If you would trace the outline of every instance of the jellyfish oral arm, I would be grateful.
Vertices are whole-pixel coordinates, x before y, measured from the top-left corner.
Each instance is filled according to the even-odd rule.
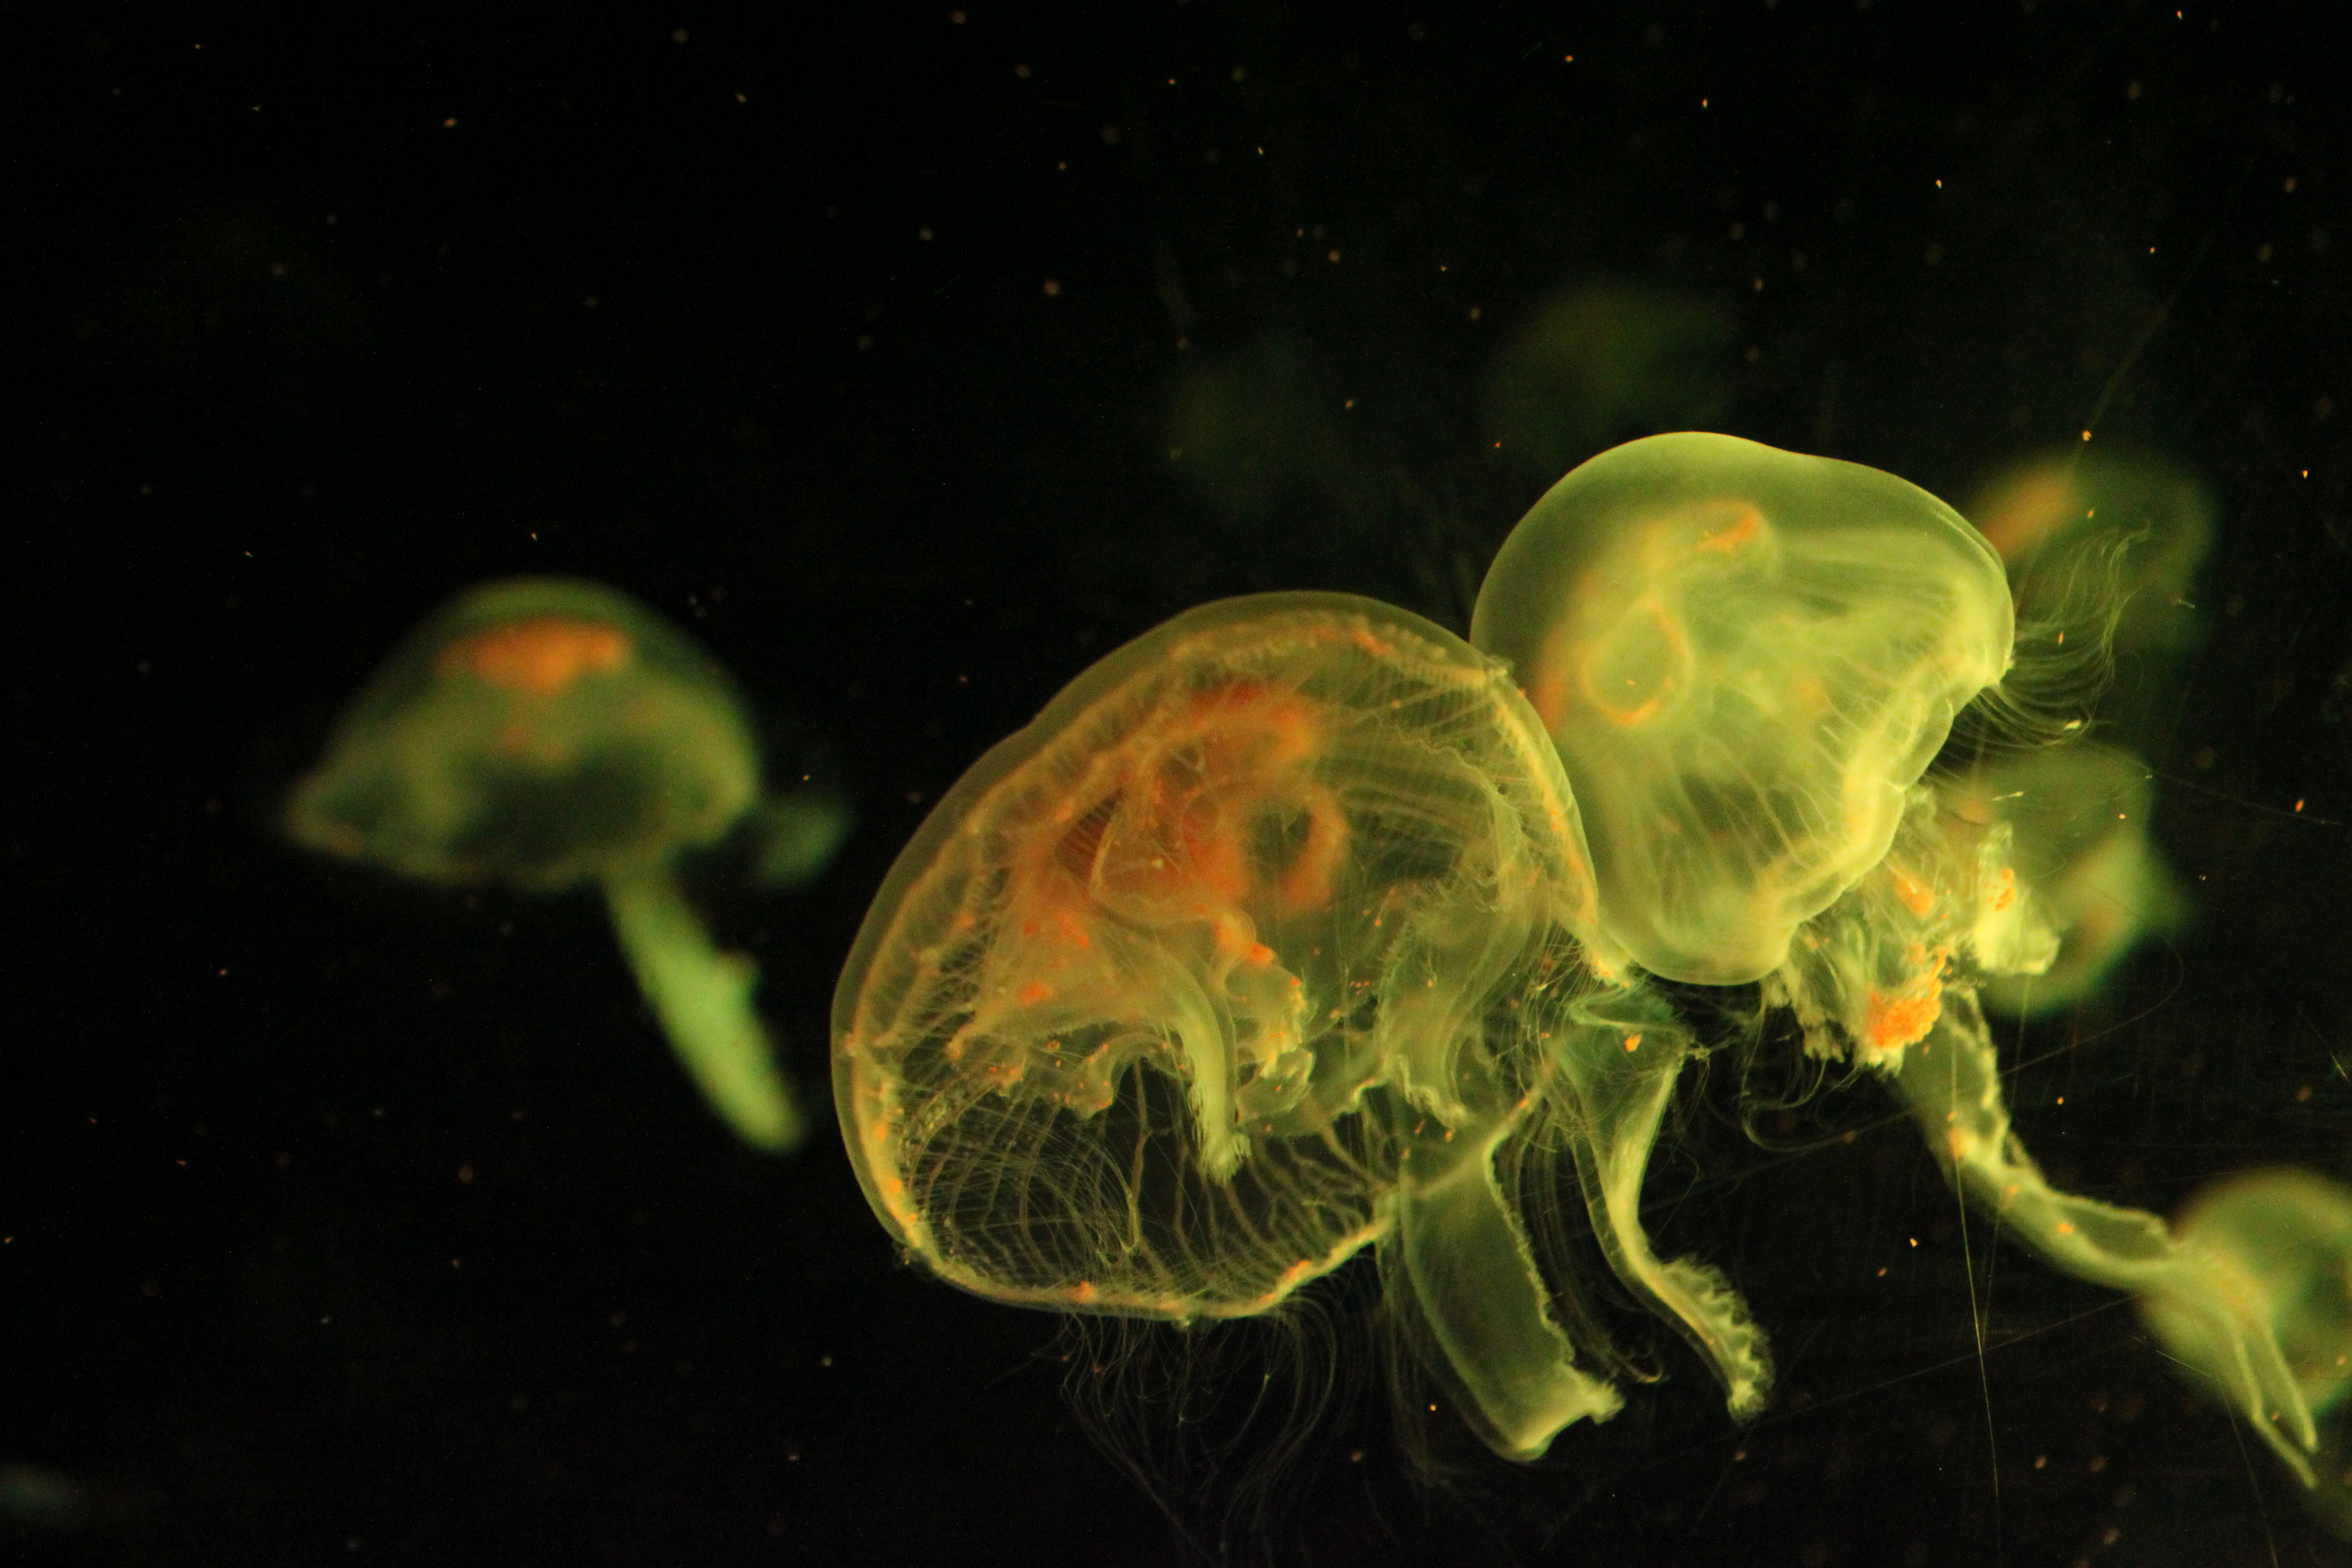
[[[1448,1145],[1416,1145],[1414,1152],[1440,1168],[1426,1181],[1408,1155],[1405,1180],[1396,1196],[1398,1235],[1381,1252],[1391,1301],[1413,1303],[1442,1364],[1433,1368],[1453,1384],[1466,1421],[1495,1451],[1516,1461],[1538,1458],[1559,1431],[1579,1419],[1606,1420],[1622,1407],[1622,1396],[1611,1383],[1576,1367],[1571,1344],[1549,1314],[1547,1293],[1527,1237],[1496,1187],[1491,1143],[1463,1154]]]
[[[751,1004],[758,973],[750,958],[717,949],[668,868],[656,868],[614,875],[604,882],[610,916],[631,969],[682,1064],[715,1112],[749,1145],[778,1153],[797,1146],[806,1133],[805,1117],[775,1058],[770,1036]]]
[[[2194,1327],[2203,1350],[2198,1364],[2221,1384],[2220,1391],[2307,1487],[2314,1482],[2309,1453],[2318,1443],[2314,1419],[2260,1301],[2240,1288],[2229,1270],[2180,1241],[2158,1215],[2053,1190],[2014,1135],[2000,1088],[1996,1052],[1975,997],[1964,990],[1947,993],[1941,1014],[1926,1038],[1910,1047],[1890,1080],[1965,1194],[1993,1213],[2005,1232],[2069,1276],[2136,1294]]]
[[[1716,1270],[1685,1259],[1659,1259],[1640,1220],[1640,1194],[1646,1165],[1675,1081],[1691,1054],[1680,1026],[1662,1014],[1634,1024],[1605,1019],[1560,1032],[1559,1056],[1575,1109],[1572,1132],[1577,1161],[1596,1237],[1618,1278],[1671,1315],[1725,1388],[1729,1412],[1738,1419],[1759,1414],[1770,1389],[1771,1371],[1767,1341],[1729,1284]]]

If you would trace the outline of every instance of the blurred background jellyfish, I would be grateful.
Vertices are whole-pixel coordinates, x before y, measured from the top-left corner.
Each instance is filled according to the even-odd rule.
[[[2013,826],[2018,874],[2037,891],[2063,944],[2047,974],[1991,980],[1982,994],[1989,1007],[2028,1017],[2071,1005],[2094,990],[2143,937],[2169,935],[2186,923],[2190,903],[2150,832],[2156,800],[2148,758],[2166,763],[2177,721],[2183,663],[2203,637],[2194,585],[2213,542],[2216,507],[2205,486],[2179,466],[2152,454],[2072,448],[2012,464],[1979,489],[1967,510],[2002,557],[2018,612],[2020,658],[2010,685],[2028,706],[2045,705],[2053,694],[2088,708],[2099,741],[1989,757],[1955,790],[1955,808]]]
[[[1172,451],[1181,454],[1180,470],[1219,510],[1245,525],[1263,526],[1290,504],[1315,507],[1360,525],[1379,518],[1387,502],[1378,467],[1356,453],[1353,434],[1340,416],[1346,404],[1307,348],[1294,339],[1276,332],[1193,367],[1176,385],[1166,432]]]
[[[824,865],[848,825],[845,808],[818,791],[762,802],[760,753],[731,679],[688,638],[625,595],[589,581],[523,577],[470,589],[411,633],[341,718],[322,763],[295,787],[285,812],[289,833],[303,846],[424,880],[556,891],[592,882],[602,888],[618,940],[646,1000],[709,1104],[747,1144],[774,1152],[793,1149],[805,1133],[804,1116],[751,1001],[758,976],[750,958],[716,947],[678,883],[678,860],[752,820],[762,837],[763,875],[772,881],[804,879]]]
[[[1976,987],[1985,976],[2045,973],[2062,953],[2063,923],[2084,939],[2095,891],[2055,918],[2048,904],[2070,893],[2062,858],[2040,889],[2019,876],[2015,825],[1943,777],[1922,783],[1960,707],[1992,689],[2011,665],[2011,606],[1996,554],[1951,509],[1892,475],[1695,433],[1642,440],[1598,457],[1556,485],[1506,542],[1478,600],[1473,642],[1509,658],[1589,808],[1602,927],[1643,967],[1689,984],[1760,983],[1764,1006],[1793,1016],[1814,1056],[1852,1061],[1885,1078],[1968,1199],[1997,1214],[2006,1231],[2067,1274],[2126,1291],[2158,1293],[2219,1348],[2226,1393],[2305,1479],[2315,1430],[2268,1321],[2208,1258],[2151,1215],[2054,1191],[2014,1136]],[[1686,1049],[1619,1061],[1589,1039],[1572,1046],[1564,1074],[1583,1091],[1557,1101],[1591,1121],[1593,1102],[1664,1100]],[[1638,1190],[1655,1124],[1613,1147],[1614,1167],[1579,1165],[1603,1247],[1639,1246]]]
[[[1367,1246],[1378,1246],[1387,1301],[1480,1436],[1507,1458],[1531,1458],[1568,1423],[1618,1409],[1601,1341],[1557,1317],[1519,1216],[1499,1189],[1494,1155],[1548,1092],[1559,1037],[1595,1038],[1622,1057],[1676,1026],[1606,974],[1612,961],[1593,945],[1594,892],[1578,808],[1536,719],[1498,665],[1420,617],[1350,595],[1292,594],[1221,601],[1181,616],[1101,660],[966,773],[905,848],[874,901],[843,973],[834,1011],[835,1094],[852,1158],[876,1215],[907,1251],[951,1284],[1012,1304],[1181,1321],[1265,1314]],[[1666,1289],[1729,1292],[1708,1271],[1659,1265],[1642,1258]],[[1658,1108],[1626,1100],[1612,1114],[1637,1123]]]
[[[2352,1189],[2312,1173],[2289,1168],[2238,1173],[2209,1184],[2191,1196],[2173,1222],[2175,1235],[2204,1254],[2247,1308],[2270,1323],[2299,1393],[2314,1417],[2338,1415],[2352,1389]],[[2240,1379],[2236,1344],[2213,1335],[2207,1315],[2156,1289],[2138,1300],[2142,1320],[2195,1387],[2225,1396]],[[2340,1416],[2324,1425],[2312,1474],[2306,1475],[2305,1504],[2340,1537],[2352,1539],[2352,1443]]]
[[[2088,741],[1998,755],[1964,773],[1937,779],[1945,810],[1975,824],[2006,826],[2015,876],[2058,943],[2047,967],[2036,973],[1988,973],[1979,991],[1986,1006],[2013,1017],[2040,1017],[2092,997],[2143,939],[2172,935],[2187,921],[2189,902],[2150,835],[2155,790],[2147,764],[2129,752]]]

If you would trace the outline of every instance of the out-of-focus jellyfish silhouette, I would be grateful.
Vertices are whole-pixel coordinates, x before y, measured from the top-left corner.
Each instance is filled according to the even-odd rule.
[[[1486,393],[1486,430],[1505,461],[1522,473],[1540,478],[1556,476],[1591,454],[1634,436],[1709,425],[1729,399],[1733,324],[1715,300],[1649,288],[1590,283],[1565,290],[1546,300],[1497,357]]]
[[[1479,599],[1473,641],[1509,658],[1588,805],[1604,929],[1643,967],[1691,983],[1760,982],[1764,1006],[1793,1015],[1813,1055],[1853,1061],[1887,1079],[1968,1199],[2000,1215],[2004,1231],[2068,1274],[2126,1291],[2158,1293],[2214,1344],[2227,1393],[2306,1479],[2314,1425],[2267,1321],[2208,1258],[2151,1215],[2053,1190],[2013,1133],[1976,988],[1984,977],[2046,972],[2063,947],[2058,925],[2016,870],[2013,826],[1992,813],[1949,809],[1939,780],[1920,784],[1956,713],[2010,665],[2011,607],[1997,557],[1947,506],[1890,475],[1713,436],[1683,435],[1640,441],[1599,457],[1556,485],[1505,544]],[[1581,1131],[1580,1173],[1604,1247],[1643,1249],[1637,1194],[1656,1122],[1619,1137]],[[1663,1103],[1689,1050],[1672,1037],[1621,1061],[1588,1039],[1562,1068],[1570,1080],[1607,1071],[1619,1100]],[[1736,1298],[1690,1312],[1665,1303],[1723,1371],[1739,1318]],[[1551,1100],[1547,1114],[1576,1113],[1601,1094]]]
[[[2141,940],[2177,931],[2187,918],[2189,903],[2150,836],[2155,790],[2147,766],[2129,752],[2086,741],[1996,755],[1973,769],[1937,780],[1945,810],[1977,825],[2003,824],[2010,832],[2013,870],[2059,945],[2045,970],[1986,975],[1979,992],[1989,1008],[2013,1016],[2040,1016],[2074,1005],[2095,993]]]
[[[1923,490],[1881,471],[1712,434],[1682,433],[1628,443],[1580,466],[1538,502],[1501,548],[1477,599],[1472,642],[1511,661],[1590,815],[1604,927],[1649,972],[1702,985],[1751,983],[1778,966],[1797,927],[1826,908],[1886,853],[1911,785],[1944,743],[1955,712],[2008,668],[2012,635],[2011,606],[1998,559],[1963,519]]]
[[[2288,1168],[2238,1173],[2210,1184],[2190,1197],[2172,1225],[2183,1244],[2200,1250],[2242,1300],[2270,1325],[2302,1399],[2314,1417],[2338,1416],[2323,1426],[2315,1470],[2286,1456],[2309,1488],[2305,1503],[2340,1536],[2352,1538],[2352,1449],[2340,1412],[2352,1387],[2352,1189],[2315,1173]],[[2213,1334],[2210,1315],[2157,1288],[2140,1296],[2140,1314],[2156,1339],[2186,1368],[2194,1384],[2230,1402],[2243,1381],[2236,1343]]]
[[[1967,513],[2006,563],[2020,621],[2071,618],[2081,639],[2109,637],[2126,650],[2168,650],[2193,645],[2200,632],[2189,595],[2212,542],[2217,508],[2204,486],[2183,468],[2155,455],[2071,448],[2024,461],[2000,472],[1971,499]]]
[[[1673,1016],[1611,978],[1578,808],[1536,718],[1496,663],[1418,616],[1349,595],[1291,594],[1223,601],[1181,616],[1098,662],[966,773],[907,846],[881,889],[846,963],[834,1005],[835,1091],[849,1150],[875,1213],[907,1250],[952,1284],[1010,1303],[1182,1321],[1263,1314],[1369,1245],[1378,1245],[1387,1299],[1479,1435],[1505,1456],[1532,1458],[1569,1421],[1612,1415],[1621,1396],[1557,1318],[1519,1217],[1499,1190],[1494,1156],[1571,1063],[1595,1119],[1646,1150],[1663,1103],[1621,1093],[1609,1064],[1673,1048]],[[1619,1267],[1670,1296],[1732,1300],[1718,1276],[1653,1258],[1634,1228],[1617,1249]]]
[[[1965,510],[2003,559],[2016,607],[2023,660],[2055,683],[2079,687],[2083,671],[2114,672],[2114,685],[2099,696],[2099,727],[2105,739],[2158,757],[2168,731],[2181,660],[2203,636],[2193,588],[2214,536],[2217,508],[2206,487],[2179,465],[2152,454],[2074,447],[2030,458],[2002,470],[1971,497]]]
[[[717,949],[680,887],[677,865],[685,853],[712,845],[753,816],[766,838],[776,880],[805,877],[822,867],[846,825],[845,811],[819,792],[762,803],[760,753],[732,680],[690,639],[624,595],[589,581],[526,577],[477,586],[428,619],[388,659],[339,721],[323,762],[293,790],[285,816],[290,836],[308,847],[428,881],[556,891],[593,882],[603,889],[617,937],[644,994],[707,1101],[748,1144],[781,1152],[802,1140],[805,1118],[752,1004],[757,971],[748,956]]]
[[[1216,509],[1246,524],[1264,525],[1288,503],[1309,507],[1359,526],[1383,512],[1389,496],[1377,463],[1367,461],[1355,448],[1355,432],[1340,418],[1344,400],[1332,391],[1307,349],[1291,337],[1275,333],[1219,358],[1193,365],[1175,386],[1166,434],[1181,475],[1202,490]]]

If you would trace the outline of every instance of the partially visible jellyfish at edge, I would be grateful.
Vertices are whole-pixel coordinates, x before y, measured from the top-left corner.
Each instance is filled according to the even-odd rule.
[[[1779,964],[1792,933],[1877,863],[1892,842],[1906,791],[1933,760],[1960,707],[1999,679],[2009,665],[2014,623],[1999,561],[1974,529],[1930,494],[1882,471],[1713,434],[1684,433],[1628,442],[1580,466],[1552,488],[1511,532],[1488,573],[1473,616],[1473,644],[1511,661],[1589,814],[1605,928],[1645,970],[1680,982],[1721,985],[1756,981]]]
[[[1568,1424],[1620,1408],[1606,1337],[1548,1289],[1521,1218],[1499,1187],[1495,1154],[1560,1084],[1559,1061],[1675,1052],[1679,1025],[1622,980],[1622,964],[1599,932],[1582,825],[1552,747],[1500,666],[1419,616],[1347,595],[1286,594],[1223,601],[1183,615],[1100,661],[966,773],[906,847],[879,891],[845,967],[834,1007],[835,1094],[850,1153],[874,1212],[908,1253],[949,1282],[1000,1302],[1177,1321],[1261,1315],[1368,1246],[1377,1247],[1386,1300],[1473,1429],[1504,1457],[1531,1459]],[[1719,1275],[1654,1258],[1637,1238],[1612,1260],[1667,1295],[1733,1300]],[[1594,1110],[1647,1146],[1664,1105],[1595,1079]]]
[[[806,1118],[752,1002],[758,972],[749,956],[718,949],[679,884],[678,861],[754,819],[765,845],[783,844],[773,881],[803,879],[821,868],[846,827],[846,811],[820,790],[763,801],[760,752],[732,680],[691,640],[624,594],[587,581],[538,576],[493,582],[467,592],[419,626],[386,661],[339,721],[323,760],[292,792],[284,816],[289,836],[306,847],[424,881],[553,892],[595,883],[640,989],[706,1101],[744,1142],[766,1152],[788,1152],[805,1136]]]
[[[2018,877],[2012,823],[1966,809],[1966,790],[1928,771],[1963,704],[2000,700],[2011,658],[2012,609],[1999,557],[1952,509],[1893,475],[1693,432],[1637,441],[1600,455],[1557,484],[1506,542],[1480,595],[1472,641],[1511,661],[1587,809],[1603,929],[1643,967],[1686,984],[1760,983],[1762,1006],[1795,1018],[1811,1055],[1851,1061],[1885,1079],[1968,1201],[1998,1214],[2003,1231],[2067,1274],[2126,1292],[2159,1294],[2219,1348],[2224,1391],[2306,1484],[2316,1430],[2269,1322],[2207,1258],[2155,1215],[2054,1191],[2014,1135],[1977,987],[1988,976],[2045,973],[2061,953],[2061,934],[2037,889]],[[1642,1248],[1638,1189],[1656,1128],[1611,1129],[1590,1115],[1569,1128],[1604,1248]],[[1597,1049],[1563,1062],[1570,1079],[1613,1082],[1609,1100],[1664,1100],[1690,1051],[1667,1046],[1634,1065]],[[1665,1303],[1700,1348],[1728,1342],[1747,1321],[1735,1299],[1692,1312]]]
[[[2172,1222],[2175,1234],[2207,1258],[2250,1313],[2269,1322],[2309,1414],[2322,1422],[2312,1484],[2305,1502],[2339,1538],[2352,1539],[2352,1428],[2345,1418],[2346,1397],[2352,1393],[2352,1188],[2315,1173],[2292,1168],[2240,1172],[2208,1184],[2193,1194]],[[2194,1387],[2227,1400],[2242,1377],[2235,1344],[2212,1335],[2209,1315],[2156,1288],[2140,1295],[2141,1319]]]

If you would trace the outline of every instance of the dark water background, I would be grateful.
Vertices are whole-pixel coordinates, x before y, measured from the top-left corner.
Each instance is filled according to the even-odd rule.
[[[2003,461],[2081,439],[2166,454],[2210,488],[2221,529],[2199,592],[2205,641],[2179,673],[2124,670],[2158,784],[2158,836],[2198,900],[2196,924],[2137,958],[2110,998],[2003,1037],[2022,1135],[2067,1185],[2162,1211],[2212,1173],[2289,1159],[2342,1174],[2352,1133],[2352,576],[2344,511],[2352,463],[2352,136],[2330,5],[1762,4],[1390,8],[1235,4],[921,6],[6,5],[0,350],[20,401],[1,427],[9,940],[0,996],[0,1551],[26,1563],[1176,1563],[1176,1533],[1075,1415],[1055,1321],[960,1296],[898,1265],[831,1141],[779,1163],[737,1148],[671,1065],[590,900],[425,892],[296,854],[270,819],[339,705],[404,629],[466,584],[522,570],[594,575],[688,624],[760,698],[778,752],[828,735],[862,825],[812,889],[754,896],[715,867],[704,889],[726,938],[755,951],[795,1070],[821,1086],[830,984],[876,881],[931,798],[1094,658],[1177,610],[1222,594],[1309,586],[1386,596],[1459,627],[1486,555],[1557,470],[1494,443],[1485,408],[1497,355],[1562,289],[1657,289],[1717,324],[1664,412],[1580,416],[1589,448],[1684,421],[1888,468],[1957,500]],[[2257,1445],[2176,1384],[2127,1306],[1996,1247],[1867,1084],[1815,1104],[1759,1152],[1733,1125],[1738,1075],[1687,1083],[1683,1137],[1653,1167],[1653,1228],[1730,1269],[1775,1339],[1782,1392],[1760,1424],[1736,1431],[1680,1343],[1656,1336],[1665,1381],[1521,1471],[1431,1430],[1460,1477],[1417,1489],[1369,1372],[1366,1279],[1328,1289],[1328,1334],[1234,1331],[1148,1349],[1135,1387],[1078,1380],[1199,1540],[1294,1563],[2347,1564]],[[1269,1365],[1277,1405],[1337,1357],[1339,1390],[1299,1432],[1246,1406]],[[1202,385],[1238,387],[1207,484],[1177,412]],[[1155,1372],[1197,1358],[1185,1426]]]

